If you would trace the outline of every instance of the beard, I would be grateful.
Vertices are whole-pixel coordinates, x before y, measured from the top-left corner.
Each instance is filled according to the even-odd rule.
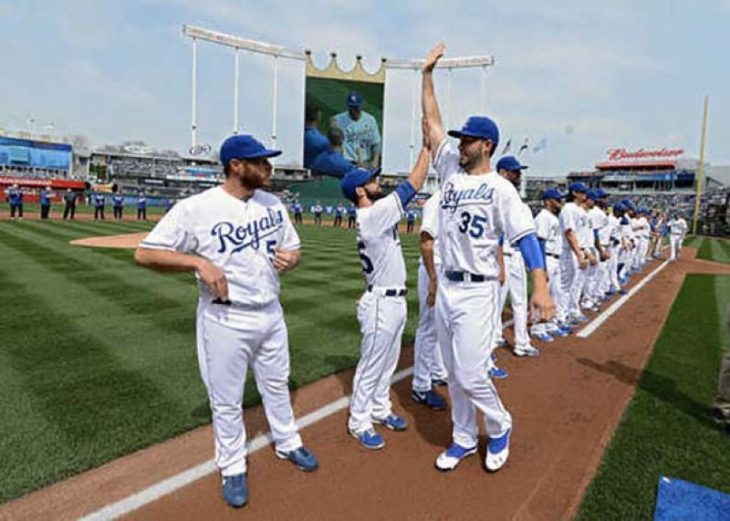
[[[263,175],[257,172],[249,172],[241,175],[239,179],[242,187],[251,190],[268,187],[271,184],[269,176]]]
[[[367,187],[364,187],[368,197],[371,201],[376,201],[385,197],[385,195],[380,188],[379,188],[375,190],[368,189]]]
[[[459,160],[459,166],[464,170],[468,171],[476,165],[478,161],[478,156],[473,154],[464,153],[460,155]]]

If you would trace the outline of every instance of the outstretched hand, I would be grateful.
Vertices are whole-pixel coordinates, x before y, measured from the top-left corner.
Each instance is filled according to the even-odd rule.
[[[442,41],[429,51],[429,52],[425,60],[422,71],[428,73],[432,72],[436,65],[440,59],[444,54],[445,49],[445,45]]]

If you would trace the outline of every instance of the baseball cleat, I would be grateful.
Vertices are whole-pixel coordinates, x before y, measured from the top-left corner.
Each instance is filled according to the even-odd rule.
[[[476,445],[470,448],[464,447],[453,442],[448,448],[437,457],[435,465],[438,470],[445,471],[449,471],[455,469],[462,460],[467,457],[476,453],[478,449]]]
[[[417,403],[424,405],[433,410],[442,410],[446,408],[446,402],[439,394],[432,390],[423,392],[412,390],[411,395],[412,399]]]
[[[493,379],[504,379],[508,377],[508,372],[504,369],[494,366],[489,369],[488,372],[489,377]]]
[[[304,447],[300,447],[300,448],[287,452],[276,450],[275,453],[278,458],[291,461],[296,467],[305,472],[312,472],[318,468],[318,462],[314,454]]]
[[[588,322],[590,319],[586,316],[582,314],[577,314],[579,315],[572,315],[570,318],[571,321],[577,324]]]
[[[245,505],[248,500],[248,487],[245,473],[228,476],[223,476],[222,487],[224,499],[228,505],[234,508],[239,508]]]
[[[523,347],[515,348],[513,352],[516,356],[525,357],[525,356],[530,357],[536,357],[540,355],[540,350],[533,346],[529,345]]]
[[[506,433],[500,437],[496,438],[490,438],[487,445],[487,454],[485,460],[485,464],[488,471],[495,472],[504,466],[509,456],[509,444],[511,432],[509,428]]]
[[[539,332],[541,333],[536,333],[532,336],[543,342],[550,342],[554,341],[554,338],[549,334],[545,332]]]
[[[432,378],[431,383],[433,387],[447,387],[448,385],[448,381],[446,377],[442,378]]]
[[[499,338],[495,343],[496,347],[504,347],[508,346],[508,344],[507,340],[503,338]]]
[[[396,431],[403,431],[407,429],[408,425],[407,421],[403,418],[393,414],[391,414],[386,417],[381,419],[375,418],[371,419],[375,423],[380,424],[391,430]]]
[[[557,337],[565,337],[570,336],[570,335],[573,331],[571,328],[567,327],[558,327],[554,332],[553,330],[553,335]]]
[[[350,435],[358,440],[363,447],[370,450],[376,450],[381,449],[385,446],[385,442],[381,435],[371,428],[361,433],[356,433],[350,430]]]

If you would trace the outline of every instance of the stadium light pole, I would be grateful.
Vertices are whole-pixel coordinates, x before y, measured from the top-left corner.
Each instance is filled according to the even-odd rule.
[[[273,91],[272,114],[272,147],[275,149],[277,140],[277,126],[278,94],[278,57],[275,53],[273,56]]]
[[[193,36],[192,41],[192,68],[191,91],[191,148],[197,147],[197,40]]]
[[[692,233],[693,235],[697,233],[697,228],[699,213],[701,202],[703,172],[705,151],[706,131],[708,112],[708,106],[709,100],[706,94],[704,101],[703,121],[702,125],[700,149],[699,165],[695,179],[695,195],[696,195],[692,229]]]
[[[411,116],[411,127],[409,151],[409,169],[414,161],[415,143],[416,121],[416,102],[418,95],[418,71],[414,68],[411,90],[411,109],[412,107]]]
[[[233,93],[234,97],[233,118],[233,135],[238,134],[240,126],[239,123],[239,49],[235,47],[234,52],[234,80]]]

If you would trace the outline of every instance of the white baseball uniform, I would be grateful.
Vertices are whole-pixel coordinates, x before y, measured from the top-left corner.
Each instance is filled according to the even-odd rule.
[[[348,424],[351,433],[360,434],[373,428],[373,419],[384,419],[393,412],[390,397],[390,380],[396,368],[401,349],[401,340],[406,321],[406,269],[396,224],[402,219],[408,201],[403,201],[397,192],[393,192],[369,207],[357,209],[356,223],[357,231],[357,247],[368,287],[358,303],[357,315],[362,334],[361,355],[355,372]]]
[[[608,265],[608,261],[601,261],[598,250],[594,248],[595,254],[598,262],[592,273],[592,279],[590,289],[589,298],[595,302],[603,298],[607,289],[607,285],[606,281],[608,273],[607,269]],[[596,205],[589,212],[589,220],[592,228],[597,235],[598,241],[604,251],[608,251],[610,231],[608,227],[608,217],[602,208]]]
[[[671,219],[667,224],[670,231],[669,240],[670,238],[670,260],[675,261],[682,247],[682,243],[686,234],[688,227],[687,223],[684,218],[680,217]]]
[[[501,336],[502,328],[501,316],[506,303],[507,296],[509,295],[511,307],[513,312],[513,326],[515,338],[515,349],[526,348],[531,344],[527,328],[528,312],[528,305],[527,282],[524,260],[519,249],[515,249],[508,241],[504,240],[502,245],[505,271],[505,279],[500,289],[500,296],[501,304],[499,314],[499,336]],[[529,207],[525,210],[530,213]]]
[[[412,386],[413,390],[420,392],[426,392],[432,389],[431,378],[447,379],[447,375],[444,367],[436,330],[435,313],[435,307],[428,306],[427,302],[429,281],[429,277],[421,257],[419,264],[418,279],[419,313],[419,322],[415,337],[414,354],[414,372]],[[421,233],[426,233],[434,239],[434,263],[440,284],[440,276],[441,261],[438,242],[438,209],[440,197],[440,191],[436,190],[432,195],[422,209]]]
[[[622,250],[621,263],[624,265],[619,275],[619,279],[624,279],[632,273],[634,247],[633,246],[633,235],[632,218],[625,214],[620,220],[620,225],[622,241],[623,245]]]
[[[549,291],[556,305],[556,313],[555,317],[558,323],[567,323],[567,310],[563,307],[565,302],[561,282],[560,259],[563,248],[563,237],[558,216],[548,210],[544,207],[534,219],[537,236],[544,242],[547,272],[549,280]],[[544,332],[548,331],[543,322],[533,326],[533,333]]]
[[[611,212],[608,216],[608,223],[609,247],[610,257],[608,261],[608,287],[607,291],[614,292],[618,292],[620,288],[618,277],[618,267],[621,248],[621,227],[619,219]]]
[[[141,247],[195,254],[205,258],[224,271],[228,284],[230,305],[214,303],[208,286],[199,281],[200,296],[197,311],[197,350],[201,376],[208,392],[215,436],[215,461],[224,476],[246,472],[246,436],[242,406],[245,380],[248,368],[252,368],[277,450],[287,453],[302,446],[291,405],[288,386],[289,358],[287,330],[279,300],[279,276],[272,263],[274,249],[297,250],[300,246],[299,238],[281,201],[274,195],[257,189],[248,200],[237,199],[219,186],[182,200],[169,211],[141,243]]]
[[[587,212],[576,203],[568,202],[562,208],[559,218],[563,239],[563,248],[560,259],[561,271],[561,282],[564,301],[563,307],[571,318],[582,315],[580,308],[580,300],[585,282],[586,270],[579,267],[578,259],[570,246],[566,236],[567,231],[573,231],[580,249],[586,249],[589,244],[590,231]]]
[[[453,427],[452,440],[463,447],[474,447],[478,442],[477,409],[483,413],[488,437],[504,436],[512,424],[512,417],[502,404],[496,389],[488,374],[488,357],[497,337],[500,292],[497,250],[500,236],[513,243],[534,231],[532,216],[527,212],[514,186],[496,173],[469,176],[459,167],[459,151],[445,139],[438,147],[434,165],[441,178],[441,204],[439,225],[443,280],[439,285],[436,308],[437,328],[445,365],[449,374],[449,389]]]
[[[637,220],[636,224],[637,226],[638,245],[637,260],[637,266],[642,269],[645,265],[647,260],[647,255],[651,233],[651,229],[648,221],[645,216],[641,215]]]

